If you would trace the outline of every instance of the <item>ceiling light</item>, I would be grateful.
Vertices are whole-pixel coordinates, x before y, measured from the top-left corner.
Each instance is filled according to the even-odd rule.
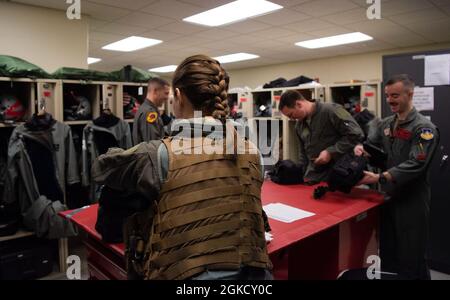
[[[101,49],[116,51],[129,52],[139,50],[148,47],[156,45],[162,43],[162,41],[160,40],[152,39],[141,37],[136,36],[132,36],[122,40],[109,44],[103,47]]]
[[[260,57],[257,55],[245,53],[236,53],[234,54],[226,55],[218,57],[213,58],[219,61],[219,62],[223,64],[228,63],[241,61],[255,59]]]
[[[102,60],[99,58],[88,57],[87,62],[89,64],[87,65],[96,63]]]
[[[176,70],[177,66],[175,65],[169,65],[167,66],[161,67],[149,69],[149,71],[153,72],[162,73],[167,73],[174,72]]]
[[[263,0],[239,0],[215,8],[189,17],[183,19],[183,21],[204,25],[209,26],[218,26],[235,22],[249,18],[269,13],[283,8],[282,6]]]
[[[358,32],[353,33],[345,34],[316,39],[296,43],[295,45],[306,48],[310,49],[314,49],[334,46],[347,44],[361,42],[366,41],[374,39],[373,38],[365,34]]]

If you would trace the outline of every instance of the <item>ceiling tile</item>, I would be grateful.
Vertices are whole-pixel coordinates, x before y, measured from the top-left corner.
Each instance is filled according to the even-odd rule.
[[[428,22],[437,21],[441,19],[450,18],[447,14],[440,9],[436,8],[429,8],[410,13],[400,14],[388,18],[396,23],[404,25],[405,24],[416,23],[423,22],[423,27],[426,28]]]
[[[92,31],[97,29],[97,28],[105,26],[105,25],[109,23],[106,21],[98,20],[94,18],[89,18],[89,22],[88,20],[89,26],[89,30]]]
[[[381,14],[382,18],[405,13],[417,11],[433,7],[433,4],[426,0],[394,0],[396,1],[391,0],[382,4],[381,8],[382,12]]]
[[[274,27],[272,28],[263,30],[255,32],[252,33],[253,36],[262,37],[262,38],[273,39],[288,36],[295,34],[295,32],[291,30],[286,29],[284,28]]]
[[[311,0],[271,0],[271,2],[278,4],[286,8],[289,7],[295,6],[309,1]]]
[[[108,42],[114,42],[122,39],[127,37],[126,35],[122,35],[109,33],[95,31],[91,31],[90,33],[89,31],[89,40],[93,40],[98,41],[110,43]]]
[[[158,0],[129,0],[125,1],[121,0],[87,0],[90,2],[97,3],[95,4],[100,4],[117,7],[120,8],[125,8],[131,10],[139,10],[147,6],[152,3],[153,3]]]
[[[368,5],[367,0],[351,0],[351,1],[359,6],[367,9],[371,5],[373,4],[369,4]],[[394,0],[381,0],[381,3],[383,7],[383,3],[390,1],[396,1]]]
[[[189,24],[185,22],[181,21],[177,21],[179,22],[176,22],[161,26],[157,28],[158,30],[171,32],[184,35],[186,34],[190,34],[199,32],[204,31],[208,29],[208,27]]]
[[[122,17],[131,13],[131,11],[127,9],[111,7],[112,6],[103,5],[90,2],[83,2],[81,8],[83,14],[87,14],[94,18],[101,20],[110,21],[116,20]]]
[[[304,33],[311,31],[319,30],[328,28],[333,27],[336,25],[319,19],[310,19],[312,20],[308,20],[300,22],[290,24],[282,26],[284,28],[292,30],[297,32]]]
[[[148,29],[142,27],[132,26],[116,23],[110,23],[106,25],[100,27],[95,31],[102,32],[111,33],[130,36],[138,36],[142,33],[148,31]]]
[[[180,0],[180,2],[188,3],[194,5],[196,5],[202,7],[206,10],[214,8],[228,3],[232,2],[232,0]]]
[[[223,28],[230,31],[241,33],[249,33],[265,29],[271,27],[271,25],[259,22],[252,19],[249,19],[244,21],[235,23],[229,25],[223,26],[221,27]]]
[[[182,19],[201,12],[204,11],[204,8],[195,5],[189,4],[174,0],[170,1],[164,0],[158,0],[158,1],[142,9],[141,11],[150,13],[154,15],[157,15],[170,18],[174,20],[182,20]]]
[[[438,6],[450,6],[450,0],[429,0],[433,3]]]
[[[313,1],[310,1],[304,4],[299,5],[292,8],[293,9],[300,12],[311,16],[318,17],[324,16],[341,12],[355,8],[358,8],[358,5],[354,3],[349,0],[317,0]]]
[[[326,16],[321,17],[321,19],[338,25],[342,25],[360,22],[367,20],[367,13],[366,9],[360,8],[355,8],[357,9],[352,9],[347,11],[341,12],[334,14]]]
[[[170,32],[161,31],[153,29],[144,32],[140,34],[140,36],[150,38],[157,39],[161,40],[165,42],[173,40],[178,38],[182,36],[182,35]]]
[[[351,30],[341,27],[336,26],[336,27],[329,28],[315,31],[309,31],[308,34],[313,36],[316,38],[329,37],[331,36],[349,33],[353,32]]]
[[[30,5],[33,5],[46,7],[61,10],[67,10],[67,8],[71,5],[66,3],[65,1],[55,0],[38,0],[40,1],[32,0],[15,0],[11,2],[13,2]],[[83,10],[82,13],[84,13]]]
[[[316,37],[314,36],[309,34],[303,33],[299,33],[297,34],[296,34],[289,36],[277,38],[275,38],[275,40],[286,43],[294,45],[295,43],[306,40],[313,39]]]
[[[450,19],[444,19],[439,21],[433,22],[428,22],[426,26],[423,26],[423,23],[413,23],[405,25],[405,27],[421,35],[426,37],[426,38],[435,42],[446,42],[450,41],[450,34],[443,34],[443,32],[450,32]]]
[[[272,25],[277,26],[283,25],[291,23],[298,22],[312,18],[309,16],[298,12],[285,9],[280,10],[254,19],[257,20],[257,21]]]
[[[169,24],[175,22],[171,19],[167,18],[140,12],[135,12],[133,13],[128,15],[124,17],[117,20],[116,22],[121,24],[137,26],[144,27],[150,29],[156,28],[164,25]]]
[[[206,30],[201,32],[192,34],[192,36],[196,37],[196,36],[211,40],[211,41],[225,39],[232,37],[239,36],[239,33],[222,29],[217,28],[213,28],[213,29]]]

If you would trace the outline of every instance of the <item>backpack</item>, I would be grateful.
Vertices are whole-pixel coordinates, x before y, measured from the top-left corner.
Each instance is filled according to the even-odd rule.
[[[278,184],[285,185],[290,185],[299,184],[303,183],[303,166],[294,162],[291,160],[281,160],[276,163],[273,170],[268,173],[272,181]]]

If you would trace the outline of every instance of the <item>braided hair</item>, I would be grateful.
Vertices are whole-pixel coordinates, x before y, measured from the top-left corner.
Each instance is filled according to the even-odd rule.
[[[201,110],[204,115],[211,116],[218,119],[224,123],[230,111],[228,104],[228,93],[229,77],[218,61],[205,55],[196,55],[187,58],[178,66],[173,77],[172,86],[174,90],[178,88],[181,91],[186,95],[195,110]]]

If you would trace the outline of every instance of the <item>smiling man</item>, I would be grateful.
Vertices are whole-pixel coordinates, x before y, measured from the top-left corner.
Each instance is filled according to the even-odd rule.
[[[326,181],[334,163],[344,154],[350,152],[361,141],[364,136],[362,130],[353,118],[342,106],[335,104],[323,103],[307,100],[297,90],[287,90],[281,97],[279,108],[284,115],[293,120],[297,120],[296,131],[300,143],[299,163],[303,165],[305,170],[304,179],[311,184]]]
[[[434,124],[418,112],[413,105],[414,83],[408,75],[396,75],[386,83],[385,92],[387,101],[394,115],[383,120],[376,126],[369,131],[368,140],[371,144],[381,147],[387,154],[387,169],[379,174],[365,172],[365,176],[359,184],[371,184],[379,182],[383,190],[387,193],[389,201],[382,207],[381,214],[380,250],[382,270],[399,273],[403,278],[418,279],[429,279],[430,275],[426,260],[426,252],[428,235],[430,196],[430,164],[439,140],[438,131]],[[363,146],[359,145],[355,147],[355,154],[361,156],[364,152]]]

